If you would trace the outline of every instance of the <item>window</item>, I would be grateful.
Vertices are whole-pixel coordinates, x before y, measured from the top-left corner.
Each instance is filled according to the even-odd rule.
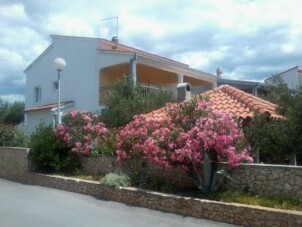
[[[58,81],[54,81],[53,84],[53,91],[57,91],[58,89]]]
[[[34,102],[37,102],[35,103],[40,102],[41,102],[41,87],[34,87]]]

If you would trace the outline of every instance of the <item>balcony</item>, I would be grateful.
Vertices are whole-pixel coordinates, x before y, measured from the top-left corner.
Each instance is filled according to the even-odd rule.
[[[173,92],[174,95],[176,95],[176,88],[167,87],[159,86],[161,85],[149,84],[145,83],[137,82],[137,87],[138,85],[141,90],[141,94],[142,92],[143,97],[147,97],[149,93],[157,93],[160,91],[169,91]],[[104,86],[99,88],[99,104],[104,106],[109,93],[111,92],[114,87],[115,86]]]

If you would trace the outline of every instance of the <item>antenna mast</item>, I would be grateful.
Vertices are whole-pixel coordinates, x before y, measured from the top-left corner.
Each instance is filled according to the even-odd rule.
[[[116,38],[118,38],[118,16],[114,17],[111,17],[102,19],[99,21],[111,20],[112,19],[116,19]]]

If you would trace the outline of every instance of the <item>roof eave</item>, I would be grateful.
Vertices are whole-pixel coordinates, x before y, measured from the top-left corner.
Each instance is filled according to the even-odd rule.
[[[161,60],[149,57],[139,54],[137,54],[137,56],[154,61],[159,62],[163,64],[169,65],[169,66],[177,68],[181,70],[187,71],[201,75],[207,78],[211,80],[209,81],[217,81],[218,77],[214,75],[207,73],[194,69],[193,69],[189,67],[183,67],[179,65],[170,63],[165,61],[161,61]]]
[[[57,107],[54,106],[58,104],[46,104],[44,105],[39,106],[24,110],[24,112],[29,112],[36,111],[47,110],[52,109]],[[73,101],[68,101],[64,102],[61,102],[60,108],[64,108],[66,107],[73,106],[75,102]],[[44,108],[37,109],[38,107],[42,107],[45,106]]]
[[[31,63],[24,69],[23,73],[27,73],[33,66],[34,65],[45,55],[49,52],[52,47],[52,44],[48,46],[37,58],[32,61],[32,63]]]

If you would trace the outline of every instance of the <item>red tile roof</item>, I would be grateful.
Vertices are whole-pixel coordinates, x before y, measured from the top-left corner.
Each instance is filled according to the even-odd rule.
[[[101,39],[101,50],[111,51],[124,52],[131,52],[136,53],[140,55],[154,59],[167,63],[185,68],[189,68],[189,65],[183,63],[167,58],[154,54],[138,49],[128,46],[121,44],[120,43],[116,44],[110,41],[105,39]]]
[[[284,118],[276,112],[277,105],[259,98],[228,85],[223,85],[203,93],[201,94],[208,97],[212,103],[211,107],[213,110],[230,114],[232,116],[244,119],[252,118],[256,113],[263,114],[267,114],[273,118]],[[147,118],[151,118],[155,120],[163,120],[167,118],[167,114],[165,108],[161,108],[145,115]]]
[[[57,103],[55,104],[51,104],[43,105],[39,106],[24,110],[24,112],[39,110],[43,110],[48,109],[55,108],[57,107]],[[65,106],[66,105],[70,103],[72,103],[75,101],[68,101],[66,102],[61,102],[60,104],[60,108]]]
[[[212,109],[218,111],[228,113],[239,118],[245,119],[248,117],[254,117],[255,113],[262,114],[267,114],[274,118],[284,118],[276,112],[277,105],[267,101],[228,85],[223,85],[218,87],[204,93],[202,94],[208,95],[212,103]]]

